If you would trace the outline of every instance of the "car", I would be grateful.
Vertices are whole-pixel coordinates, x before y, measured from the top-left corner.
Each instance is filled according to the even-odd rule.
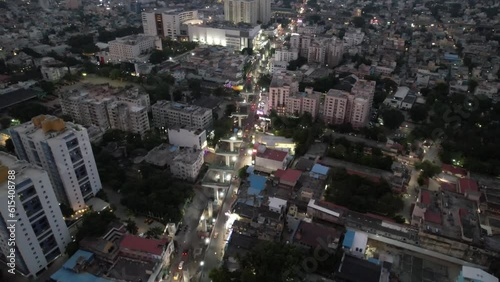
[[[175,281],[178,281],[180,278],[180,273],[178,272],[173,276],[175,277],[173,277]]]
[[[217,239],[219,234],[217,231],[214,235],[214,239]]]
[[[182,256],[187,256],[188,254],[188,250],[186,249],[184,249],[182,253]]]
[[[183,269],[184,261],[181,261],[179,264],[178,269],[181,270]]]

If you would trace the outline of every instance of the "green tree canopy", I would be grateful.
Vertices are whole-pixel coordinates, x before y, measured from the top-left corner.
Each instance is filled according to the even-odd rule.
[[[402,112],[396,109],[387,109],[382,112],[382,117],[384,124],[385,127],[389,129],[396,129],[404,122],[405,118]]]
[[[419,104],[415,104],[410,111],[410,115],[411,119],[415,122],[421,122],[426,120],[428,115],[428,109],[425,105]]]

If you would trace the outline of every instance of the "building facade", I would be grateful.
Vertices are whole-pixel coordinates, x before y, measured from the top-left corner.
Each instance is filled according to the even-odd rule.
[[[156,49],[162,50],[161,42],[157,36],[153,36],[141,34],[136,35],[131,35],[119,38],[109,42],[109,60],[113,62],[131,61],[135,61],[139,60],[139,58],[144,56]]]
[[[254,41],[260,30],[260,25],[240,24],[232,25],[224,23],[212,22],[214,23],[196,24],[188,24],[187,27],[189,37],[191,41],[200,42],[201,44],[212,45],[218,45],[231,48],[240,51],[245,48],[253,48]]]
[[[44,168],[48,173],[58,201],[67,205],[75,211],[87,208],[85,201],[95,196],[102,187],[87,131],[83,126],[64,121],[53,116],[40,115],[35,117],[31,121],[9,129],[18,157],[40,167]]]
[[[65,252],[66,247],[72,240],[60,209],[59,204],[47,172],[38,167],[24,161],[20,161],[12,155],[0,152],[0,198],[4,204],[0,205],[0,249],[3,255],[10,261],[11,249],[15,248],[15,269],[24,275],[34,277],[47,268],[50,263]],[[15,218],[11,216],[7,204],[9,200],[9,175],[14,175],[16,199],[16,211]],[[15,241],[9,240],[13,231],[8,229],[12,219],[17,220],[15,234]],[[15,171],[15,174],[10,174],[9,171]]]
[[[177,178],[189,181],[194,182],[198,176],[204,162],[204,151],[190,148],[186,148],[180,150],[178,154],[174,157],[170,168],[171,173]]]
[[[175,128],[170,128],[168,131],[168,139],[170,144],[182,147],[188,147],[192,148],[201,149],[206,148],[207,144],[206,130],[188,127],[177,127]]]
[[[144,34],[153,36],[166,37],[173,39],[177,39],[178,37],[187,34],[182,34],[181,30],[181,26],[184,22],[198,19],[198,10],[184,10],[174,9],[172,10],[153,11],[143,12],[142,15],[142,23],[144,31]]]
[[[224,20],[235,23],[240,23],[240,22],[252,24],[264,23],[264,24],[269,22],[271,18],[271,0],[229,0],[224,2]]]

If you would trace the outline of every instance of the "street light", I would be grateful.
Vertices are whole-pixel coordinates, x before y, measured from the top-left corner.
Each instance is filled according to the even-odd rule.
[[[200,261],[200,266],[204,266],[204,261]]]
[[[205,239],[205,244],[208,245],[210,241],[210,239],[208,238]]]

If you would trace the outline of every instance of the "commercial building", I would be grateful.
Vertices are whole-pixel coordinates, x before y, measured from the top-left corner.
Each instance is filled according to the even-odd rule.
[[[142,15],[142,25],[144,30],[144,34],[154,36],[158,36],[163,38],[168,37],[172,39],[177,39],[181,36],[185,36],[188,34],[182,34],[181,29],[181,25],[185,22],[190,20],[194,20],[198,19],[198,10],[193,10],[171,9],[169,10],[159,10],[143,12]]]
[[[206,130],[184,126],[185,127],[176,127],[168,129],[168,139],[170,144],[175,145],[181,147],[187,147],[199,149],[204,149],[207,145],[207,141]]]
[[[87,86],[87,87],[67,92],[61,92],[59,95],[63,114],[71,116],[76,122],[86,126],[96,126],[104,130],[112,128],[140,134],[142,135],[145,131],[149,130],[149,121],[147,116],[147,112],[150,106],[150,100],[149,95],[138,88],[123,89],[104,86]]]
[[[3,203],[0,207],[0,251],[10,262],[11,248],[15,248],[15,270],[26,276],[36,277],[39,273],[47,268],[48,264],[65,252],[65,248],[72,240],[62,214],[48,174],[39,167],[19,160],[15,157],[0,151],[0,199]],[[14,195],[16,200],[15,217],[8,209],[9,195]],[[10,193],[10,180],[16,183],[14,194]],[[15,231],[8,228],[12,220],[17,220]],[[8,240],[12,238],[11,232],[15,232],[15,241]],[[15,170],[15,175],[9,172]],[[8,178],[13,175],[14,179]],[[15,246],[11,243],[15,242]]]
[[[187,26],[188,34],[191,41],[200,42],[201,44],[214,45],[218,45],[232,48],[239,51],[245,48],[253,48],[254,44],[254,40],[260,31],[260,25],[242,24],[244,23],[230,24],[226,22],[209,22],[211,23],[194,24],[188,23]]]
[[[58,201],[67,205],[75,211],[86,208],[85,201],[95,196],[102,187],[87,131],[83,126],[68,122],[53,116],[40,115],[35,117],[31,121],[9,129],[16,152],[19,158],[44,168],[48,173]]]
[[[109,60],[113,62],[132,61],[140,60],[138,59],[156,49],[162,50],[161,40],[157,36],[153,36],[141,34],[131,35],[119,38],[109,42]]]
[[[160,100],[151,107],[153,116],[153,122],[154,126],[159,128],[164,127],[172,128],[174,127],[185,126],[202,129],[208,129],[212,127],[213,123],[212,109],[204,108],[197,106],[177,103],[173,103],[164,100]]]
[[[263,23],[264,24],[269,22],[271,18],[271,0],[229,0],[224,2],[224,19],[229,22],[238,23],[242,22],[246,23],[253,24]]]

